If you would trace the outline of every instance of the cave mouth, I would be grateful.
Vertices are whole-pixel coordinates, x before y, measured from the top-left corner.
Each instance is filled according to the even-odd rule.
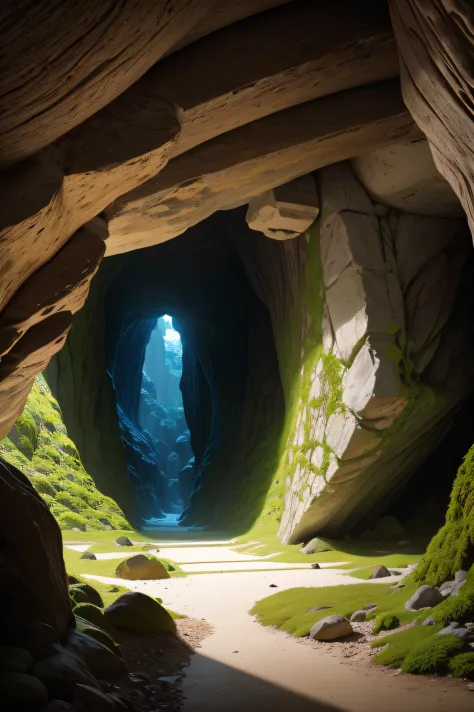
[[[166,314],[151,321],[151,333],[146,347],[142,372],[142,379],[138,410],[138,425],[152,438],[159,460],[157,475],[162,484],[161,513],[144,521],[146,525],[177,524],[179,517],[187,507],[193,486],[195,470],[195,457],[192,449],[190,433],[186,419],[180,384],[183,370],[182,361],[183,346],[180,333],[175,329],[172,316]]]

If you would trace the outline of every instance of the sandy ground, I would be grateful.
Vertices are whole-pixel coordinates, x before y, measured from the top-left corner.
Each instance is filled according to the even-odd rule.
[[[350,656],[344,656],[330,643],[327,647],[297,640],[279,631],[263,628],[247,612],[256,601],[274,592],[298,586],[354,585],[360,582],[336,570],[307,570],[211,574],[149,582],[127,582],[129,588],[162,598],[166,606],[196,618],[205,618],[214,628],[213,634],[206,638],[186,669],[182,689],[185,699],[182,712],[278,712],[282,710],[324,712],[474,712],[474,695],[466,684],[448,679],[419,678],[381,669],[364,664],[350,663]],[[124,585],[124,580],[106,579],[110,583]],[[269,588],[274,583],[279,589]]]

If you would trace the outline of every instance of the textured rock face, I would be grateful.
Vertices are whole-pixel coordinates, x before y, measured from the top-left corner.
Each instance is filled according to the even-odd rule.
[[[469,237],[462,221],[418,216],[376,208],[347,165],[340,164],[320,171],[321,223],[309,239],[320,244],[324,297],[318,308],[310,310],[310,318],[319,320],[316,346],[307,349],[296,392],[299,396],[285,454],[286,466],[282,471],[286,484],[285,507],[279,533],[285,541],[302,541],[312,534],[340,535],[369,515],[376,502],[388,502],[444,433],[448,417],[472,387],[474,372],[464,356],[474,341],[468,307],[473,297],[463,294],[469,279],[463,278],[470,252]],[[455,370],[447,367],[448,362],[457,364]],[[316,289],[308,279],[307,290]]]

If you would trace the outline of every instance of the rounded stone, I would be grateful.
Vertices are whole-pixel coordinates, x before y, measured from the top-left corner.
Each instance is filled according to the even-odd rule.
[[[23,673],[9,673],[0,675],[0,702],[6,705],[7,709],[16,707],[19,710],[35,710],[40,709],[45,706],[48,700],[48,693],[44,684],[34,676]]]
[[[339,638],[350,636],[353,632],[352,626],[348,619],[338,614],[334,614],[324,618],[315,623],[311,629],[310,636],[313,639],[321,641],[335,640]]]
[[[123,561],[118,565],[115,572],[117,577],[129,580],[154,580],[170,578],[169,573],[161,562],[151,555],[137,554],[137,555]]]
[[[423,608],[431,608],[437,605],[445,599],[436,587],[429,585],[422,585],[405,604],[405,609],[412,611],[419,610]]]
[[[360,610],[356,611],[351,615],[350,622],[365,622],[367,614],[368,613],[364,610]]]
[[[29,651],[23,648],[14,646],[0,646],[0,674],[13,673],[24,673],[33,665],[33,657]]]
[[[115,628],[126,630],[133,632],[166,633],[174,634],[176,630],[176,626],[174,621],[166,609],[154,599],[144,594],[137,592],[131,592],[120,597],[105,610],[105,615],[108,620]]]
[[[133,542],[127,537],[123,535],[117,538],[114,542],[116,546],[120,547],[124,547],[133,546]]]

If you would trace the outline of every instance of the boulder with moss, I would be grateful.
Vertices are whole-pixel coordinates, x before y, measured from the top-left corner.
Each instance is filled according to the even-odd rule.
[[[374,621],[373,628],[373,633],[376,634],[380,633],[382,631],[392,630],[397,628],[400,626],[400,622],[399,618],[395,615],[390,613],[381,613],[376,616]]]
[[[117,577],[130,580],[148,580],[165,579],[170,577],[169,573],[162,562],[152,555],[142,554],[138,554],[121,562],[117,567],[115,573]]]
[[[458,653],[462,651],[465,646],[464,641],[452,635],[440,636],[435,635],[422,642],[409,652],[405,658],[402,665],[402,671],[413,674],[429,674],[447,672],[449,665],[450,659]]]
[[[127,669],[123,661],[120,656],[116,655],[114,651],[94,638],[83,632],[71,629],[64,647],[75,654],[85,663],[90,671],[100,679],[111,679],[127,673]]]
[[[473,651],[459,654],[450,660],[449,666],[449,670],[453,677],[460,678],[466,678],[474,681],[474,649]]]
[[[69,587],[69,595],[75,604],[84,603],[90,603],[100,608],[104,607],[102,599],[98,591],[88,584],[86,583],[79,583]]]
[[[113,630],[110,625],[108,619],[104,616],[104,612],[98,607],[89,603],[79,603],[73,608],[73,612],[76,618],[79,618],[90,623],[95,626],[106,631],[109,635],[113,635]]]
[[[156,600],[144,594],[137,592],[132,592],[121,596],[105,610],[105,616],[115,628],[134,632],[175,634],[176,630],[175,622],[166,609]]]
[[[36,378],[22,414],[15,423],[7,438],[0,441],[0,456],[20,469],[30,480],[36,490],[46,502],[62,529],[77,529],[81,531],[111,529],[130,529],[129,525],[122,511],[112,499],[99,492],[94,481],[84,468],[75,444],[68,436],[59,405],[51,393],[44,376],[40,375]]]

